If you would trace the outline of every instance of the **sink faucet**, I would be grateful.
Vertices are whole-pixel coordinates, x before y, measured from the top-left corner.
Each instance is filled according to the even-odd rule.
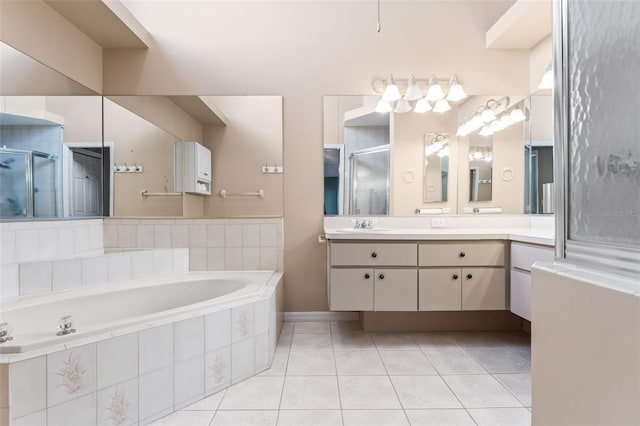
[[[366,218],[361,220],[358,219],[351,222],[355,222],[355,224],[354,228],[357,229],[372,229],[373,227],[373,223],[377,222],[375,221],[377,220],[369,219]]]

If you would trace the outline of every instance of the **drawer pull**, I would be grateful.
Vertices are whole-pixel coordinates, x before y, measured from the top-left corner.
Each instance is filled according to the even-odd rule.
[[[467,274],[467,279],[472,279],[473,278],[472,274]]]
[[[376,258],[377,257],[377,253],[376,252],[372,252],[371,256],[372,258]]]
[[[463,258],[467,255],[466,254],[465,252],[460,252],[459,257]]]
[[[364,276],[365,279],[369,279],[370,278],[370,274],[366,273]]]
[[[453,280],[456,280],[460,277],[456,274],[454,274],[452,277]]]
[[[379,279],[382,279],[380,280],[384,279],[384,274],[379,274]]]

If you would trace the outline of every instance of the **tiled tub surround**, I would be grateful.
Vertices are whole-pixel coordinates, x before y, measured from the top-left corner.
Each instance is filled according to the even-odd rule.
[[[275,273],[252,293],[221,301],[213,300],[207,306],[197,305],[170,312],[167,317],[127,326],[102,335],[65,337],[66,344],[16,355],[0,355],[0,374],[2,386],[0,390],[0,425],[42,425],[75,424],[84,426],[110,424],[124,425],[146,424],[262,371],[271,365],[282,320],[282,274]]]
[[[189,248],[189,263],[191,271],[214,270],[270,270],[283,271],[283,218],[241,219],[150,219],[140,218],[130,219],[104,218],[104,249],[117,248],[123,249],[140,248]]]
[[[98,255],[103,253],[103,219],[88,219],[86,220],[30,221],[6,222],[0,223],[0,298],[14,297],[19,294],[18,280],[20,263],[54,259]]]
[[[91,286],[134,279],[147,278],[174,273],[183,273],[189,271],[188,249],[151,249],[153,250],[125,251],[95,256],[22,263],[18,264],[18,292],[21,296],[25,295]]]

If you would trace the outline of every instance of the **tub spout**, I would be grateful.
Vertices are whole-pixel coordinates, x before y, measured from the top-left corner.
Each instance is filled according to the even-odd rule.
[[[73,321],[71,317],[72,316],[62,316],[58,322],[58,328],[60,331],[55,335],[60,336],[67,335],[76,332],[76,330],[73,326]]]
[[[6,322],[2,322],[4,323],[0,323],[0,343],[2,343],[13,340],[13,337],[11,336],[10,335],[13,329],[11,325]]]

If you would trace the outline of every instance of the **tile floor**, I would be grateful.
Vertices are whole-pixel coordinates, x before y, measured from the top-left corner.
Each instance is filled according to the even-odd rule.
[[[531,425],[530,339],[524,334],[500,332],[378,333],[363,333],[356,322],[286,322],[283,326],[272,367],[259,375],[242,382],[156,422],[155,426],[179,425],[212,426],[331,426],[470,425]]]

